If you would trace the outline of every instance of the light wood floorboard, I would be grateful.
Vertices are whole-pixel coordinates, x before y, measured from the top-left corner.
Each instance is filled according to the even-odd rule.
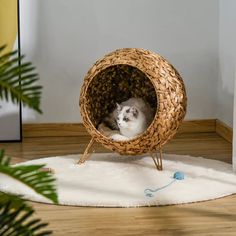
[[[32,203],[37,212],[37,216],[50,223],[49,228],[55,231],[53,235],[63,236],[68,235],[133,235],[137,236],[142,235],[217,235],[236,235],[236,194],[225,198],[205,202],[161,207],[121,208],[112,208],[76,207],[60,206]],[[87,137],[51,137],[46,138],[28,138],[24,139],[23,143],[2,143],[0,146],[6,148],[7,154],[13,156],[15,162],[47,156],[62,155],[76,153],[81,153],[90,139]],[[166,153],[187,154],[195,156],[202,156],[208,158],[215,159],[231,163],[232,155],[232,151],[231,144],[223,139],[217,133],[183,133],[176,136],[171,142],[166,145],[164,150]],[[97,152],[101,152],[108,151],[99,145],[95,146]]]

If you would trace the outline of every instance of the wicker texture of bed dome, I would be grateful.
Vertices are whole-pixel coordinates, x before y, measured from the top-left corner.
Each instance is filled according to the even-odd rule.
[[[166,60],[162,57],[148,50],[133,48],[127,48],[123,49],[119,49],[105,56],[96,62],[88,72],[84,80],[80,95],[80,107],[84,125],[94,140],[100,143],[107,148],[122,154],[136,155],[154,151],[160,149],[169,140],[174,136],[185,115],[187,102],[186,93],[183,81],[181,77],[174,67]],[[141,97],[153,107],[157,110],[153,121],[146,131],[137,137],[128,141],[114,141],[103,135],[96,128],[99,123],[104,117],[115,108],[116,102],[121,102],[131,97]]]

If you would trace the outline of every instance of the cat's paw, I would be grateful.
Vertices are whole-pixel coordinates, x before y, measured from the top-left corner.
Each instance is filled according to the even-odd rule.
[[[100,123],[98,126],[98,131],[100,131],[100,132],[104,130],[105,127],[104,123]]]
[[[115,141],[126,141],[130,139],[125,136],[118,134],[114,134],[110,136],[111,139]]]
[[[111,129],[107,127],[104,123],[100,123],[98,126],[98,131],[101,133],[105,134],[107,132],[111,131]]]

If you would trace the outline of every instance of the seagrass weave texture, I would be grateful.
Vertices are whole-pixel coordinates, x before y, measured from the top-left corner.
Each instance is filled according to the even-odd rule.
[[[84,124],[87,130],[94,139],[109,149],[117,152],[121,154],[126,154],[135,155],[153,151],[159,149],[169,140],[174,136],[186,113],[186,109],[187,101],[185,88],[182,78],[173,66],[169,62],[159,55],[147,50],[134,48],[127,48],[123,49],[119,49],[105,56],[96,62],[88,72],[84,80],[80,95],[80,109]],[[141,97],[153,107],[156,111],[154,119],[152,123],[144,133],[133,139],[128,141],[114,141],[103,135],[96,129],[97,126],[105,116],[115,108],[116,102],[121,102],[126,100],[131,97]]]

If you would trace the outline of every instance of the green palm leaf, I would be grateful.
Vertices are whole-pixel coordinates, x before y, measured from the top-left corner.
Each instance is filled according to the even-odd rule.
[[[47,198],[53,202],[58,203],[57,195],[55,186],[54,185],[55,177],[54,179],[52,173],[41,171],[39,170],[45,166],[43,165],[30,165],[26,166],[22,165],[16,166],[10,166],[10,159],[9,157],[5,157],[4,152],[4,150],[0,150],[0,173],[2,173],[11,177],[17,180],[31,188],[37,193]]]
[[[5,46],[1,46],[0,49],[0,97],[1,99],[5,98],[7,102],[10,100],[14,103],[18,104],[21,100],[24,106],[26,105],[40,113],[42,113],[40,106],[40,99],[42,90],[42,86],[36,85],[35,84],[39,79],[38,75],[35,71],[35,69],[30,62],[23,62],[22,60],[24,56],[19,57],[17,50],[12,52],[1,55],[1,52],[4,50]]]
[[[49,224],[45,223],[42,223],[40,219],[31,219],[33,214],[34,214],[34,210],[26,204],[25,200],[21,199],[17,196],[5,194],[0,192],[0,235],[3,236],[42,236],[51,235],[52,231],[41,230]]]
[[[11,208],[15,209],[18,208],[25,203],[25,201],[22,197],[21,195],[16,195],[5,193],[4,193],[0,191],[0,206],[4,206],[9,202],[11,202]],[[25,204],[26,207],[25,210],[32,210],[32,207],[28,205]]]

